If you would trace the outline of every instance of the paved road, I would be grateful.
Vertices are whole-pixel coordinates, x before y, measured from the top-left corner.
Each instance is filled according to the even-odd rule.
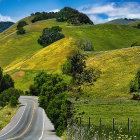
[[[38,98],[36,97],[21,96],[19,100],[22,103],[19,109],[15,115],[12,119],[10,123],[1,131],[0,132],[0,140],[39,140],[60,140],[60,138],[56,136],[54,132],[54,128],[52,124],[45,114],[44,110],[42,108],[38,107]]]

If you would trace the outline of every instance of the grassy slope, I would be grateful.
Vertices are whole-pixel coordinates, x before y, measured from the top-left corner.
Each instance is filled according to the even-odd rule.
[[[11,26],[11,27],[4,31],[5,32],[0,33],[0,39],[14,32],[15,30],[16,32],[17,23],[15,23],[15,24]],[[26,17],[21,20],[23,20],[27,22],[29,24],[30,24],[33,17],[34,16],[28,16],[30,17]]]
[[[98,24],[100,25],[90,26],[85,26],[66,26],[63,30],[64,34],[70,36],[71,36],[79,40],[81,39],[84,40],[91,40],[93,41],[93,45],[96,51],[101,51],[119,49],[129,47],[130,47],[132,43],[139,41],[140,37],[140,30],[137,29],[129,26],[116,25],[110,24]]]
[[[30,24],[27,26],[25,28],[27,32],[25,35],[16,35],[16,33],[6,38],[7,39],[0,40],[0,61],[0,66],[4,67],[8,66],[7,71],[9,67],[10,64],[10,67],[13,66],[21,61],[26,60],[26,59],[31,57],[34,53],[41,49],[41,47],[37,42],[37,40],[41,34],[43,28],[58,25],[62,27],[63,28],[63,32],[66,36],[72,36],[74,39],[79,40],[92,40],[96,51],[118,49],[128,47],[134,42],[135,42],[140,39],[140,30],[127,26],[115,25],[104,24],[92,26],[88,25],[80,26],[65,26],[68,24],[64,23],[59,23],[54,20],[49,20],[45,21],[40,21],[33,24]],[[30,18],[32,18],[31,17],[27,18],[26,19],[26,20]]]
[[[13,116],[14,116],[16,112],[19,107],[13,108],[8,106],[4,107],[6,108],[0,109],[0,130],[4,128],[10,121]]]
[[[94,97],[98,98],[101,97],[109,98],[116,97],[127,97],[129,92],[129,84],[132,79],[133,79],[140,64],[140,48],[138,47],[133,47],[135,48],[131,48],[113,51],[108,52],[104,52],[95,56],[91,56],[94,54],[90,54],[90,58],[87,61],[87,66],[94,67],[101,70],[102,72],[101,76],[97,81],[95,84],[95,86],[85,88],[85,92],[87,92]]]
[[[18,35],[15,33],[8,37],[4,39],[0,40],[0,61],[0,66],[2,66],[4,68],[9,65],[14,65],[19,62],[30,57],[34,53],[42,48],[37,42],[37,40],[41,34],[42,33],[42,29],[46,27],[49,27],[53,25],[60,25],[60,23],[58,23],[52,20],[48,21],[42,21],[41,23],[37,23],[30,25],[26,26],[25,28],[27,32],[25,35]],[[64,24],[66,23],[61,23]]]
[[[21,70],[48,70],[52,72],[60,72],[60,65],[63,64],[71,50],[73,50],[75,46],[75,40],[92,40],[96,51],[105,50],[119,49],[123,48],[128,47],[135,41],[140,39],[140,30],[127,26],[116,25],[104,24],[92,26],[88,25],[78,26],[67,26],[67,23],[59,23],[54,20],[47,20],[41,21],[31,24],[25,27],[27,34],[19,36],[14,34],[5,39],[1,41],[0,52],[0,66],[4,67],[6,72],[7,71],[16,69]],[[110,97],[125,96],[128,92],[128,85],[130,81],[134,76],[134,72],[135,73],[138,66],[138,56],[139,48],[131,49],[129,51],[116,51],[105,53],[99,54],[91,53],[87,65],[92,67],[95,66],[99,68],[103,73],[100,79],[96,82],[94,87],[88,88],[86,90],[89,94],[92,93],[93,97],[98,97],[102,96],[107,98]],[[37,39],[38,39],[41,33],[43,28],[55,26],[55,25],[59,25],[63,28],[63,32],[67,37],[41,50],[42,47],[37,43]],[[99,55],[99,59],[92,60]],[[125,83],[120,86],[120,82]],[[109,80],[111,76],[112,81]],[[113,74],[115,70],[116,74]],[[102,55],[105,57],[100,57]],[[126,61],[130,59],[130,61]],[[116,76],[121,75],[118,77]]]
[[[45,70],[54,71],[59,73],[60,72],[60,68],[62,64],[66,61],[67,57],[71,51],[75,49],[75,44],[74,46],[73,41],[71,37],[67,37],[45,48],[44,48],[40,51],[35,54],[35,55],[28,59],[24,62],[18,64],[14,66],[14,68],[12,66],[12,69],[25,69],[40,70],[40,69]]]

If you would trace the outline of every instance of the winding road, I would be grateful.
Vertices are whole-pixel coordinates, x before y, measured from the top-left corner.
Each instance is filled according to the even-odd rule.
[[[52,124],[48,118],[47,117],[43,109],[39,107],[38,106],[38,98],[36,97],[25,96],[21,96],[19,100],[22,104],[21,103],[20,107],[15,115],[11,120],[9,124],[2,130],[0,132],[0,140],[61,140],[60,138],[55,135],[54,128]]]

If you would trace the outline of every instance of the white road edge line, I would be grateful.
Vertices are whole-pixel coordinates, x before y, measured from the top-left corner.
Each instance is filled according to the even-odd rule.
[[[21,119],[24,113],[27,106],[27,104],[25,104],[26,106],[24,109],[24,110],[18,122],[17,123],[11,130],[4,134],[0,136],[0,138],[4,136],[10,132],[17,126]]]
[[[41,137],[38,139],[41,140],[42,139],[44,131],[44,129],[45,117],[44,108],[43,110],[43,125]]]

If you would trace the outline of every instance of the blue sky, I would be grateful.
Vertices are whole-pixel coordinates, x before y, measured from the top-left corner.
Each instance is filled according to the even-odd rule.
[[[77,9],[82,12],[88,15],[94,23],[101,23],[106,22],[113,19],[120,18],[140,18],[140,0],[0,0],[0,21],[13,21],[15,22],[22,18],[27,16],[31,14],[32,13],[40,11],[57,11],[61,9],[66,6],[70,6],[71,7]]]

